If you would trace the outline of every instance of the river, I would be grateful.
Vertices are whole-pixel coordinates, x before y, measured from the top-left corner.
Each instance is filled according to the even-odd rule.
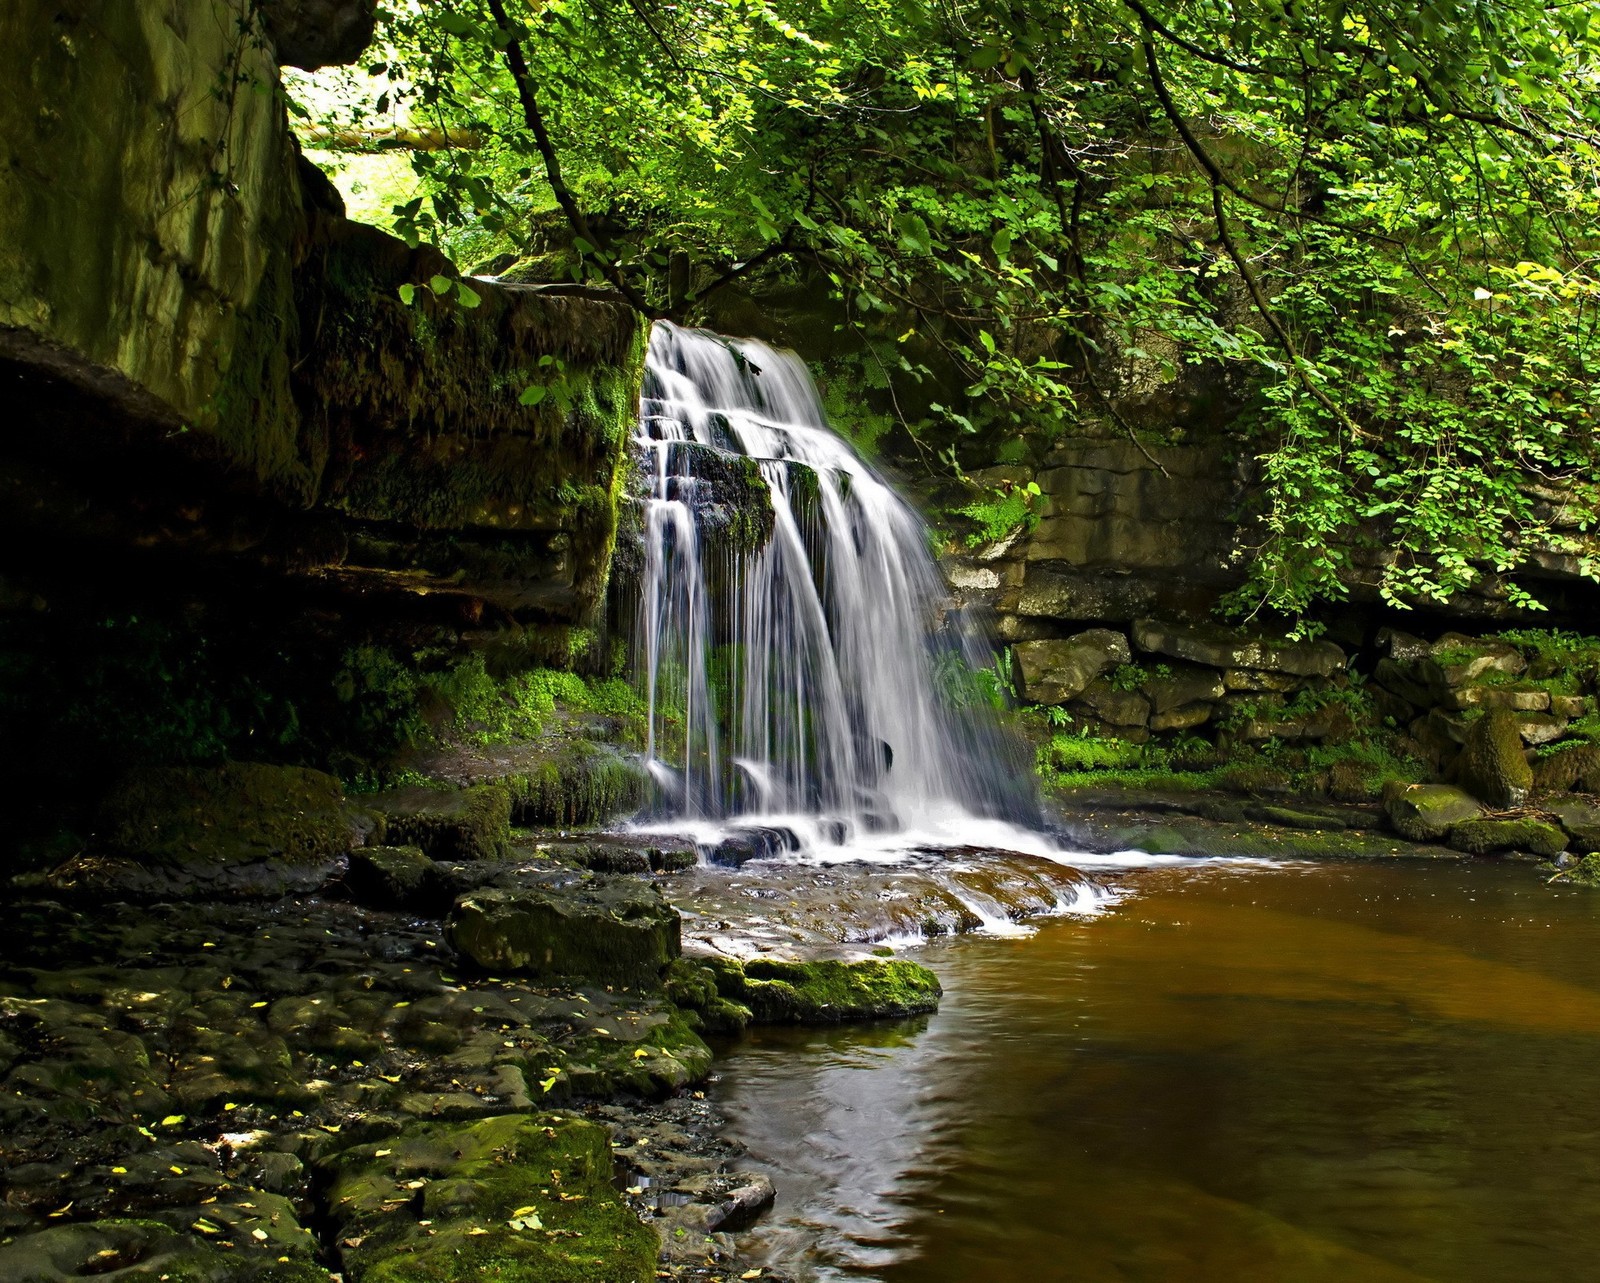
[[[1030,938],[966,938],[916,951],[941,976],[948,994],[938,1015],[894,1026],[757,1031],[728,1051],[716,1090],[739,1138],[780,1191],[775,1212],[748,1238],[759,1262],[796,1279],[937,1283],[982,1279],[1236,1283],[1240,1280],[1495,1281],[1595,1277],[1600,1239],[1594,1213],[1600,1186],[1600,892],[1547,886],[1527,863],[1402,861],[1158,867],[1118,874],[1119,899],[1097,916],[1046,921]]]

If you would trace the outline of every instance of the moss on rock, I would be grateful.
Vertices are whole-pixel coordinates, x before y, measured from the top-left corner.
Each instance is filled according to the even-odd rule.
[[[1537,760],[1532,769],[1532,784],[1539,792],[1558,793],[1577,791],[1600,794],[1600,746],[1592,743],[1579,743],[1564,746]]]
[[[871,959],[853,962],[830,960],[796,962],[756,957],[741,963],[728,959],[703,959],[703,965],[714,973],[719,995],[748,1007],[756,1023],[832,1023],[907,1016],[936,1010],[943,990],[934,972],[909,960]]]
[[[1458,783],[1472,795],[1494,806],[1517,806],[1523,804],[1534,785],[1534,774],[1525,757],[1518,721],[1514,713],[1505,708],[1493,708],[1470,726],[1456,768]]]
[[[485,784],[457,790],[414,786],[366,798],[367,805],[382,818],[384,840],[392,845],[420,847],[433,860],[494,858],[504,852],[509,836],[513,798],[507,788],[497,784]]]
[[[1484,809],[1475,799],[1459,789],[1445,785],[1424,785],[1395,780],[1385,786],[1383,797],[1384,810],[1393,828],[1409,841],[1433,842],[1443,839],[1455,825],[1478,819]]]
[[[1566,849],[1568,842],[1566,834],[1556,826],[1534,818],[1503,820],[1477,819],[1464,822],[1452,827],[1447,842],[1452,848],[1474,854],[1486,854],[1509,851],[1519,851],[1550,858]]]
[[[467,1278],[492,1283],[641,1283],[653,1279],[658,1248],[657,1236],[620,1202],[610,1184],[613,1165],[608,1131],[595,1124],[571,1118],[512,1114],[465,1123],[420,1123],[392,1138],[338,1153],[324,1164],[333,1180],[330,1202],[344,1248],[346,1275],[354,1283],[456,1283]]]

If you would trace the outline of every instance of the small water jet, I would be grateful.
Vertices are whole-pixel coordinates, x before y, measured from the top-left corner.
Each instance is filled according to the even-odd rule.
[[[767,841],[819,857],[967,843],[1054,853],[1041,833],[1027,755],[978,698],[973,675],[993,664],[987,640],[950,601],[919,515],[830,427],[807,369],[793,353],[661,322],[650,337],[638,437],[651,471],[637,635],[649,709],[648,764],[660,787],[661,807],[677,826],[724,846],[730,826],[780,835]],[[751,494],[772,512],[765,539],[732,537],[766,518],[749,511]],[[730,476],[745,478],[745,503],[724,493]]]

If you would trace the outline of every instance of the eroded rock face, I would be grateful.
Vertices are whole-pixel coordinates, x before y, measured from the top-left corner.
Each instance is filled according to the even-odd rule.
[[[372,38],[376,21],[376,0],[263,0],[260,7],[279,62],[306,70],[351,62],[360,55]]]

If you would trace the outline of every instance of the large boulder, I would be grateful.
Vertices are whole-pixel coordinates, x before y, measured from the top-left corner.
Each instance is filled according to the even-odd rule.
[[[1544,809],[1556,819],[1568,837],[1570,848],[1582,854],[1600,853],[1600,804],[1581,798],[1562,798],[1545,803]]]
[[[416,846],[373,846],[358,849],[351,854],[346,875],[346,885],[355,900],[382,908],[402,908],[425,909],[434,890],[435,862]]]
[[[1131,662],[1131,651],[1126,637],[1112,630],[1092,629],[1065,639],[1022,642],[1013,647],[1024,697],[1035,703],[1061,705],[1080,695],[1096,678],[1120,665]]]
[[[1150,722],[1151,703],[1140,691],[1120,689],[1102,676],[1091,683],[1074,702],[1075,707],[1083,708],[1099,721],[1115,727],[1145,727]]]
[[[484,888],[460,896],[448,918],[447,931],[453,946],[485,970],[518,972],[542,978],[577,978],[640,986],[655,984],[680,951],[680,917],[652,884],[629,877],[601,877],[577,873],[551,875],[514,888]]]
[[[1469,726],[1461,754],[1455,767],[1458,783],[1474,796],[1493,806],[1522,806],[1534,784],[1533,772],[1526,759],[1517,716],[1507,709],[1495,708]]]
[[[1411,841],[1432,842],[1442,840],[1456,825],[1477,819],[1484,811],[1479,802],[1459,789],[1444,785],[1409,784],[1403,781],[1392,781],[1384,788],[1383,801],[1385,813],[1396,831]]]
[[[1296,641],[1285,638],[1253,637],[1211,625],[1168,624],[1149,619],[1134,620],[1131,637],[1141,651],[1169,656],[1220,669],[1244,669],[1288,674],[1300,677],[1327,677],[1343,668],[1346,656],[1339,646],[1327,641]]]

